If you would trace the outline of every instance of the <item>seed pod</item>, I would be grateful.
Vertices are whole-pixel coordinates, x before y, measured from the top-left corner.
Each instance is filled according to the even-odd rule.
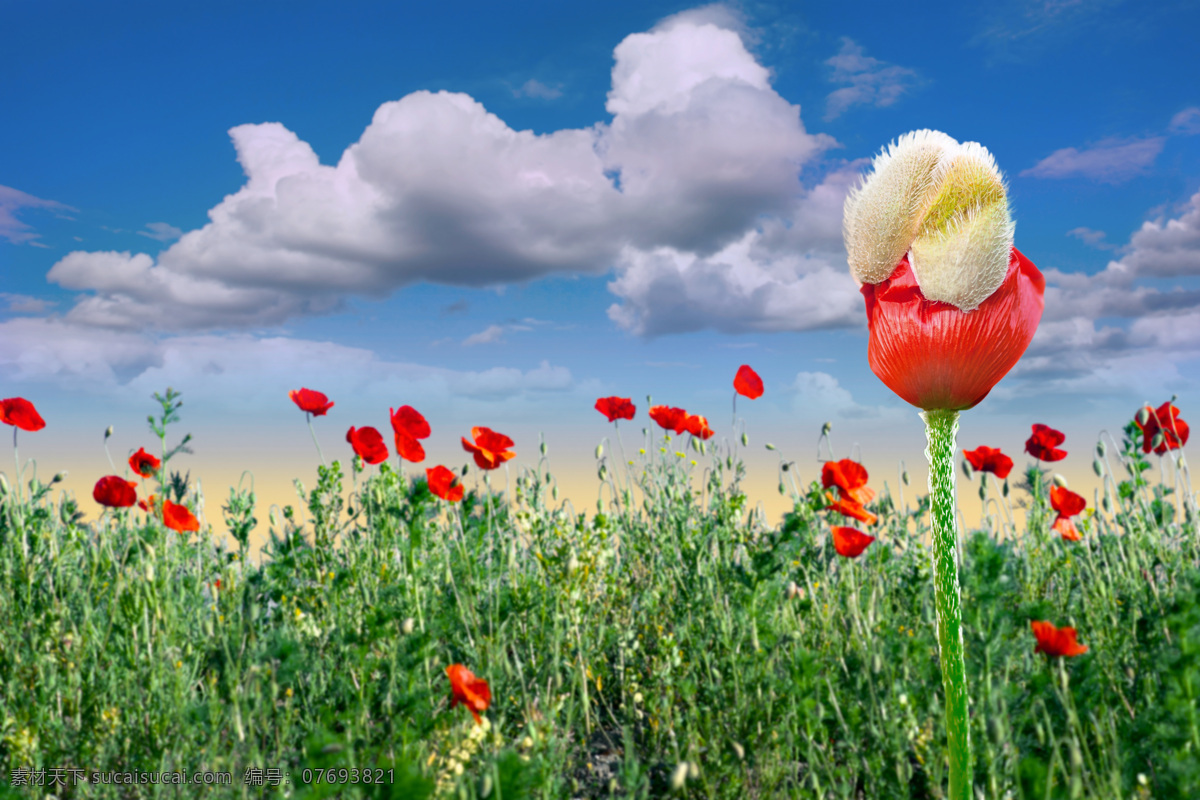
[[[603,451],[603,443],[596,445],[595,452],[595,458],[598,459],[602,457]]]
[[[1068,488],[1068,483],[1066,478],[1062,475],[1056,472],[1053,477],[1053,481],[1054,485],[1063,488]]]
[[[1093,469],[1095,473],[1098,477],[1103,477],[1105,470],[1103,463],[1098,458],[1093,460]]]
[[[973,468],[970,463],[970,462],[964,459],[962,463],[962,470],[967,479],[968,480],[972,480],[974,472]]]
[[[744,446],[748,446],[749,442],[749,438],[747,433],[743,432],[741,436],[741,442]]]

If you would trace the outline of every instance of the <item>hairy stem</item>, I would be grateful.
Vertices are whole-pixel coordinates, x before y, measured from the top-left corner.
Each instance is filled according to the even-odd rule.
[[[933,536],[935,599],[940,659],[945,697],[950,766],[949,800],[969,800],[972,796],[972,768],[969,734],[968,699],[965,671],[960,590],[957,572],[957,537],[954,464],[955,442],[958,426],[958,411],[930,410],[920,413],[926,424],[928,446],[926,452],[930,467],[929,482]]]

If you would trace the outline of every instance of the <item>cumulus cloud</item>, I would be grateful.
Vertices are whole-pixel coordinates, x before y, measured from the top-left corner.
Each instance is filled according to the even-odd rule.
[[[551,100],[561,97],[563,93],[561,88],[549,86],[535,79],[529,79],[518,89],[513,91],[514,97],[527,97],[540,99]]]
[[[37,240],[41,237],[30,225],[17,218],[17,212],[24,208],[43,209],[61,212],[78,210],[56,201],[39,198],[11,187],[0,185],[0,236],[14,244],[29,244],[37,246],[46,246]]]
[[[5,306],[5,310],[14,313],[43,313],[55,304],[53,302],[31,296],[20,294],[0,292],[0,300]]]
[[[1144,173],[1161,151],[1165,141],[1165,137],[1149,137],[1145,138],[1108,138],[1082,150],[1072,147],[1057,150],[1033,166],[1019,173],[1022,177],[1056,178],[1079,176],[1105,183],[1117,184]]]
[[[90,293],[67,316],[72,323],[117,329],[152,327],[168,332],[270,326],[296,316],[337,311],[349,294],[380,296],[419,281],[478,287],[530,280],[556,273],[602,274],[627,253],[656,253],[665,248],[709,258],[738,241],[764,216],[786,213],[799,193],[799,171],[837,143],[828,136],[807,133],[798,109],[772,90],[769,73],[745,47],[736,14],[715,6],[671,16],[648,32],[629,35],[617,46],[607,107],[612,122],[542,134],[515,130],[466,94],[419,91],[380,106],[368,127],[334,164],[323,164],[309,145],[279,122],[239,125],[229,131],[247,182],[210,211],[208,225],[185,233],[156,259],[144,254],[75,251],[52,267],[49,278],[68,288]]]
[[[827,97],[825,120],[833,120],[853,106],[864,105],[883,107],[892,105],[898,98],[917,84],[918,78],[917,72],[909,68],[889,64],[876,58],[866,56],[863,48],[848,37],[843,37],[839,53],[824,62],[832,68],[831,82],[847,85],[834,91]]]
[[[800,371],[787,389],[790,394],[793,411],[812,419],[830,420],[835,418],[854,419],[885,418],[898,418],[906,413],[902,407],[894,405],[882,406],[867,406],[856,402],[850,391],[840,385],[839,381],[829,373]]]
[[[1189,107],[1175,114],[1171,120],[1168,129],[1171,134],[1194,135],[1200,134],[1200,107]]]

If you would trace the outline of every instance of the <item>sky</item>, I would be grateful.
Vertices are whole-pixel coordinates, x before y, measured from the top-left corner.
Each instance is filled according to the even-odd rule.
[[[788,505],[776,490],[781,456],[808,483],[830,455],[862,460],[874,489],[897,488],[901,460],[913,478],[908,497],[925,490],[924,426],[868,368],[865,304],[848,270],[841,227],[844,198],[883,147],[906,132],[927,127],[988,147],[1006,177],[1017,246],[1046,275],[1045,314],[1024,359],[960,422],[959,447],[996,446],[1025,466],[1024,444],[1035,422],[1064,431],[1069,457],[1054,467],[1092,501],[1092,451],[1102,429],[1116,436],[1140,405],[1176,399],[1185,421],[1200,408],[1200,200],[1200,2],[1008,1],[916,11],[908,4],[606,2],[602,4],[310,2],[107,3],[4,1],[0,14],[0,395],[33,401],[48,427],[18,437],[20,460],[34,459],[42,480],[59,471],[90,521],[103,509],[90,498],[96,479],[114,472],[103,442],[121,475],[133,450],[161,451],[145,420],[169,385],[184,401],[167,446],[191,432],[193,450],[170,465],[202,481],[205,519],[220,532],[230,486],[254,479],[262,539],[268,504],[297,504],[293,478],[313,486],[319,457],[290,389],[318,389],[336,405],[312,423],[327,459],[349,460],[348,427],[376,426],[390,443],[389,409],[411,404],[431,422],[425,466],[466,464],[460,438],[485,425],[515,440],[510,479],[537,464],[543,435],[551,469],[575,510],[596,509],[596,445],[614,429],[592,406],[600,396],[631,397],[638,413],[619,433],[631,456],[650,428],[647,398],[706,416],[721,441],[748,432],[746,493],[775,522]],[[764,396],[731,409],[733,375],[747,363],[764,378]],[[965,520],[979,518],[972,490],[959,488]],[[822,423],[830,422],[832,451],[817,447]]]

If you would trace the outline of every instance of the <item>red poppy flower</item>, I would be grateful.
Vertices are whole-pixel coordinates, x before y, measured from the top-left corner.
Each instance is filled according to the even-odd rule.
[[[457,477],[454,472],[440,465],[426,470],[428,485],[432,493],[444,500],[452,503],[460,501],[464,494],[464,486],[455,484]]]
[[[38,431],[45,427],[46,423],[40,416],[33,404],[23,398],[15,397],[0,400],[0,422],[31,432]]]
[[[361,428],[351,427],[348,431],[346,437],[347,442],[351,444],[356,455],[362,458],[365,463],[372,464],[377,464],[386,460],[389,454],[382,437],[378,430],[370,426]]]
[[[619,419],[631,420],[635,417],[636,408],[629,398],[622,398],[615,396],[601,398],[596,401],[595,408],[601,413],[605,415],[609,422],[614,422]]]
[[[850,459],[843,459],[837,462],[829,461],[824,463],[822,471],[822,484],[824,488],[830,488],[834,486],[838,488],[840,497],[851,500],[861,505],[870,501],[874,496],[874,492],[865,486],[868,479],[868,472],[861,464]]]
[[[649,412],[650,417],[665,430],[670,430],[677,434],[683,433],[686,429],[686,421],[689,415],[684,409],[659,405],[651,408]]]
[[[497,433],[486,427],[472,427],[473,443],[462,437],[462,444],[465,451],[473,453],[476,464],[481,468],[487,470],[496,469],[503,463],[514,457],[515,453],[508,451],[507,448],[512,447],[514,443],[510,438],[502,434]]]
[[[297,390],[289,391],[289,396],[300,409],[315,416],[326,415],[329,409],[333,407],[334,403],[329,401],[325,394],[304,388]]]
[[[831,526],[833,541],[836,552],[843,557],[857,558],[876,538],[853,528],[838,526]]]
[[[95,501],[107,507],[129,507],[134,505],[137,501],[136,491],[137,485],[118,476],[107,476],[101,478],[96,484],[93,491],[93,497]]]
[[[1057,628],[1051,623],[1047,621],[1031,621],[1031,628],[1037,640],[1035,652],[1042,652],[1052,657],[1059,656],[1073,657],[1087,652],[1088,647],[1078,644],[1076,638],[1077,634],[1076,629],[1071,627]]]
[[[179,532],[193,531],[199,531],[199,522],[189,509],[185,506],[176,504],[168,500],[164,500],[163,515],[163,522],[167,527]]]
[[[920,409],[965,410],[976,406],[1020,359],[1032,339],[1043,311],[1044,277],[1037,267],[1013,246],[1006,275],[1001,285],[974,310],[966,313],[951,303],[926,300],[918,284],[906,254],[889,277],[878,284],[864,283],[859,291],[864,295],[869,328],[868,360],[872,371],[901,398]]]
[[[156,495],[151,494],[148,500],[138,500],[137,504],[140,509],[147,512],[151,512],[155,510],[157,500]]]
[[[688,432],[702,440],[706,440],[710,438],[714,435],[714,431],[710,428],[705,417],[698,415],[688,415],[684,421],[684,429]]]
[[[1042,461],[1055,462],[1063,459],[1067,456],[1067,452],[1056,448],[1066,440],[1064,434],[1043,424],[1033,424],[1032,429],[1034,434],[1026,441],[1025,448],[1027,453]]]
[[[752,368],[747,365],[742,365],[739,369],[735,377],[733,384],[736,392],[750,399],[756,399],[763,394],[763,384],[761,378]]]
[[[834,511],[848,517],[852,517],[868,524],[876,524],[877,516],[870,512],[860,503],[849,497],[842,497],[835,500],[832,494],[826,492],[826,497],[830,504],[826,510]]]
[[[141,448],[129,458],[129,463],[134,472],[143,477],[152,477],[154,473],[161,465],[161,461],[157,458],[145,451],[144,448]]]
[[[972,451],[963,450],[964,455],[975,471],[986,472],[991,472],[998,478],[1002,480],[1007,478],[1013,466],[1013,461],[998,449],[981,446]]]
[[[1060,534],[1064,540],[1078,541],[1081,537],[1070,518],[1082,512],[1086,506],[1086,501],[1084,497],[1065,488],[1056,485],[1051,488],[1050,493],[1051,506],[1058,514],[1052,529]]]
[[[1168,401],[1155,410],[1147,406],[1144,410],[1149,415],[1145,425],[1134,420],[1143,433],[1143,452],[1148,453],[1153,449],[1156,454],[1161,455],[1172,449],[1179,449],[1187,443],[1190,431],[1186,422],[1179,418],[1179,410]],[[1157,433],[1163,434],[1163,439],[1157,447],[1153,447],[1153,441]]]
[[[460,704],[465,705],[475,718],[477,724],[482,724],[479,712],[484,711],[489,707],[491,698],[490,688],[486,680],[477,677],[462,664],[453,664],[446,668],[446,673],[450,681],[452,694],[450,704],[451,710]]]
[[[395,410],[389,409],[394,435],[394,441],[397,453],[402,459],[415,463],[419,463],[425,459],[426,455],[422,445],[416,440],[429,437],[431,433],[430,426],[424,417],[412,407],[407,405]]]

